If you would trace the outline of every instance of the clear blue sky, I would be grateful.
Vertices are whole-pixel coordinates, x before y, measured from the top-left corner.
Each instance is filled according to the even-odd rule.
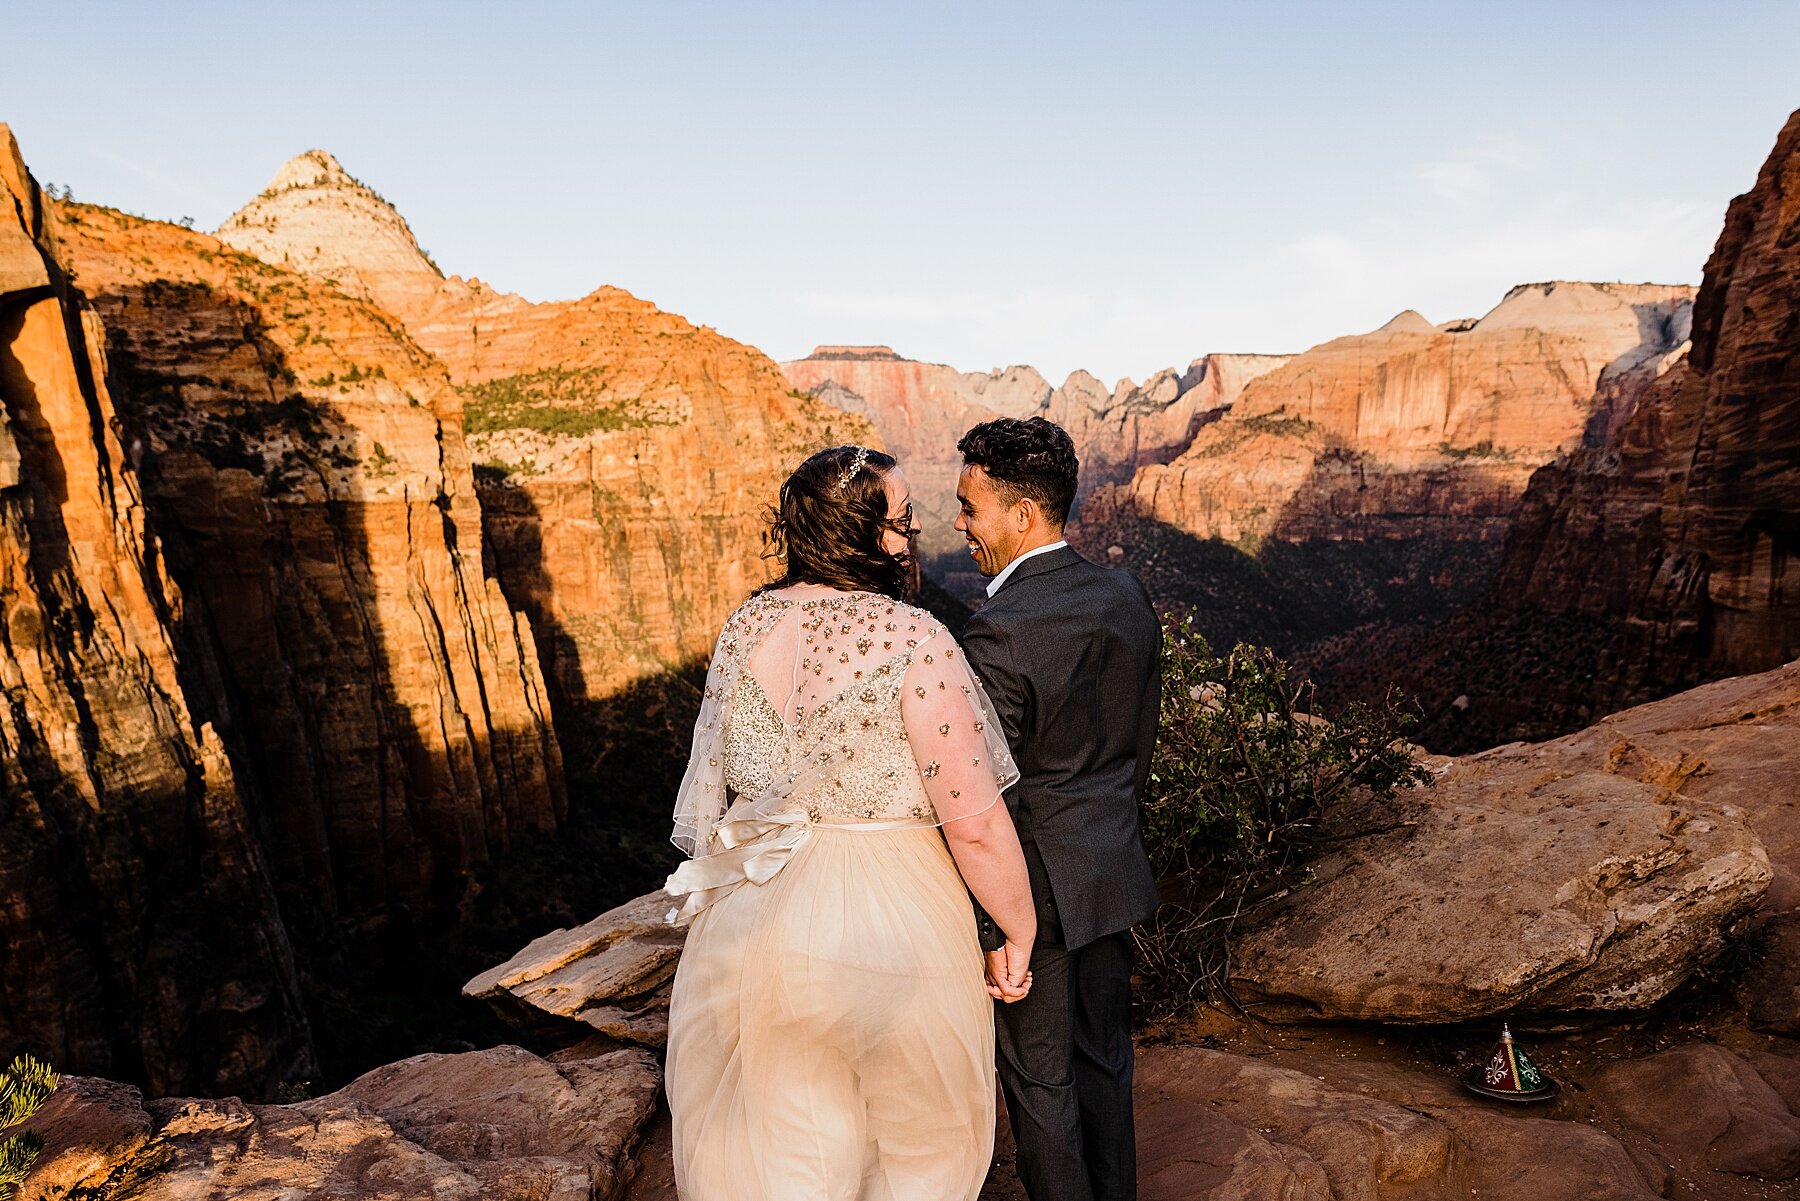
[[[1730,197],[1748,187],[1800,91],[1800,3],[1745,3],[1262,4],[722,3],[235,3],[24,5],[0,15],[0,107],[38,177],[135,212],[215,226],[297,152],[320,145],[397,204],[442,267],[540,300],[578,295],[609,282],[786,359],[822,342],[887,342],[903,353],[975,369],[1028,361],[1056,379],[1075,367],[1136,378],[1210,350],[1293,350],[1417,307],[1435,321],[1485,312],[1511,283],[1550,278],[1697,281]]]

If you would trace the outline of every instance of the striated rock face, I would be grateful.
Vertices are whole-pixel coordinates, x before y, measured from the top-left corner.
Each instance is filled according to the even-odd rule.
[[[471,868],[508,846],[515,832],[554,830],[565,805],[560,758],[531,630],[483,570],[483,533],[457,396],[443,370],[383,312],[312,277],[272,267],[199,234],[92,206],[61,207],[60,250],[104,321],[125,459],[136,467],[146,511],[163,544],[153,569],[180,589],[170,603],[188,705],[221,734],[303,967],[341,958],[392,921],[443,922],[464,897]],[[207,1082],[187,1074],[146,1074],[157,1092]],[[222,897],[196,897],[214,916],[199,925],[230,920]],[[203,973],[225,982],[241,978],[224,962]],[[229,1063],[224,1048],[203,1057]]]
[[[998,417],[1046,416],[1070,431],[1082,463],[1081,494],[1129,479],[1138,466],[1166,462],[1188,446],[1199,426],[1230,406],[1248,381],[1287,362],[1283,356],[1212,354],[1196,360],[1184,371],[1162,370],[1140,386],[1127,378],[1109,391],[1094,376],[1078,370],[1054,390],[1033,368],[1016,366],[987,373],[963,373],[947,366],[904,359],[886,347],[821,346],[807,358],[782,365],[792,386],[844,409],[867,415],[906,469],[926,526],[920,542],[929,556],[963,555],[966,545],[951,527],[958,509],[953,495],[962,461],[955,444],[970,426]]]
[[[0,950],[0,1042],[30,1049],[60,1066],[130,1075],[159,1088],[256,1089],[277,1078],[315,1072],[311,1037],[261,828],[225,750],[231,731],[216,706],[190,694],[198,670],[179,655],[184,617],[195,604],[150,525],[144,487],[118,434],[130,402],[113,391],[104,326],[57,258],[58,219],[25,169],[9,129],[0,124],[0,611],[0,785],[6,798],[4,837],[0,837]]]
[[[728,612],[768,576],[761,541],[763,507],[773,502],[782,478],[810,452],[836,443],[875,440],[866,422],[791,391],[774,364],[755,350],[610,287],[574,301],[536,304],[473,280],[440,278],[395,210],[319,151],[284,166],[271,187],[222,226],[219,238],[270,263],[287,263],[352,286],[399,319],[416,343],[446,365],[463,395],[469,450],[476,462],[488,548],[510,601],[529,615],[557,692],[559,721],[576,718],[583,703],[635,680],[705,655]]]
[[[68,1078],[30,1125],[45,1135],[45,1151],[23,1185],[24,1195],[76,1195],[135,1201],[272,1201],[299,1196],[354,1201],[376,1196],[397,1201],[527,1197],[556,1201],[617,1201],[631,1178],[640,1131],[656,1106],[661,1074],[649,1052],[572,1053],[548,1061],[514,1046],[454,1055],[423,1055],[379,1068],[332,1094],[292,1105],[247,1105],[239,1100],[166,1099],[145,1103],[136,1090],[90,1078]]]
[[[1317,866],[1318,881],[1255,924],[1236,951],[1233,987],[1272,1015],[1433,1022],[1533,1011],[1642,1009],[1660,999],[1722,949],[1724,937],[1755,911],[1776,919],[1800,905],[1800,822],[1787,799],[1800,775],[1800,662],[1774,672],[1727,681],[1610,717],[1580,733],[1538,745],[1516,744],[1444,763],[1435,787],[1420,793],[1405,828],[1352,839]]]
[[[1381,640],[1364,637],[1324,655],[1316,674],[1339,697],[1373,694],[1397,678],[1428,715],[1420,736],[1431,745],[1458,750],[1519,737],[1540,738],[1576,728],[1598,713],[1653,699],[1719,676],[1767,669],[1800,655],[1800,222],[1800,112],[1790,118],[1753,190],[1733,201],[1696,301],[1692,349],[1629,405],[1617,406],[1605,438],[1535,472],[1512,526],[1491,589],[1450,620]],[[1464,712],[1447,708],[1458,695],[1468,698]]]
[[[1479,322],[1437,328],[1410,311],[1370,334],[1341,338],[1318,346],[1246,384],[1229,414],[1203,429],[1172,463],[1144,468],[1130,483],[1128,504],[1136,513],[1200,537],[1256,546],[1266,539],[1448,537],[1499,541],[1533,469],[1587,440],[1598,440],[1687,339],[1693,290],[1674,286],[1548,283],[1519,286]]]
[[[1732,202],[1696,302],[1692,353],[1605,444],[1539,473],[1510,543],[1494,599],[1502,606],[1624,617],[1624,630],[1595,700],[1602,704],[1630,703],[1724,674],[1760,670],[1800,655],[1800,111],[1789,119],[1751,191]]]

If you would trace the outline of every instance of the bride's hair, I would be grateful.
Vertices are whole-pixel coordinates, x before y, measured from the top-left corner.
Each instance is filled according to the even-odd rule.
[[[778,505],[767,511],[766,556],[780,559],[785,573],[759,591],[807,583],[880,593],[898,599],[906,596],[913,573],[911,551],[895,555],[883,548],[883,534],[891,530],[907,532],[889,518],[885,473],[898,465],[896,459],[880,451],[856,446],[839,446],[817,452],[800,465],[781,486]]]

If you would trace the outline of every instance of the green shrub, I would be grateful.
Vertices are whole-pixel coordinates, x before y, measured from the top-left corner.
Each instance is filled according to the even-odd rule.
[[[1290,677],[1287,665],[1270,650],[1243,644],[1219,656],[1186,618],[1165,625],[1162,699],[1159,736],[1143,808],[1143,835],[1165,901],[1155,919],[1137,931],[1145,1015],[1154,1018],[1177,1014],[1205,995],[1229,998],[1230,938],[1240,918],[1306,880],[1308,862],[1327,838],[1322,828],[1337,807],[1350,800],[1390,803],[1403,789],[1430,782],[1430,773],[1400,740],[1414,720],[1393,691],[1377,706],[1352,704],[1331,722],[1313,713],[1313,685]]]
[[[0,1076],[0,1131],[11,1129],[36,1113],[58,1084],[58,1075],[46,1065],[27,1055],[20,1055]],[[11,1201],[42,1149],[42,1136],[35,1132],[23,1132],[0,1140],[0,1201]]]
[[[677,423],[668,404],[615,395],[607,381],[605,367],[561,368],[552,367],[492,380],[463,389],[465,428],[470,434],[506,430],[525,429],[553,435],[581,437],[597,432]]]

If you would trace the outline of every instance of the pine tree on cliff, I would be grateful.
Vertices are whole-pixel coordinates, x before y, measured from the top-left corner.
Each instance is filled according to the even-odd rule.
[[[58,1084],[58,1076],[51,1068],[28,1055],[21,1055],[0,1076],[0,1131],[10,1129],[29,1118],[38,1110]],[[11,1136],[0,1142],[0,1201],[11,1201],[42,1148],[42,1137],[35,1130]]]

